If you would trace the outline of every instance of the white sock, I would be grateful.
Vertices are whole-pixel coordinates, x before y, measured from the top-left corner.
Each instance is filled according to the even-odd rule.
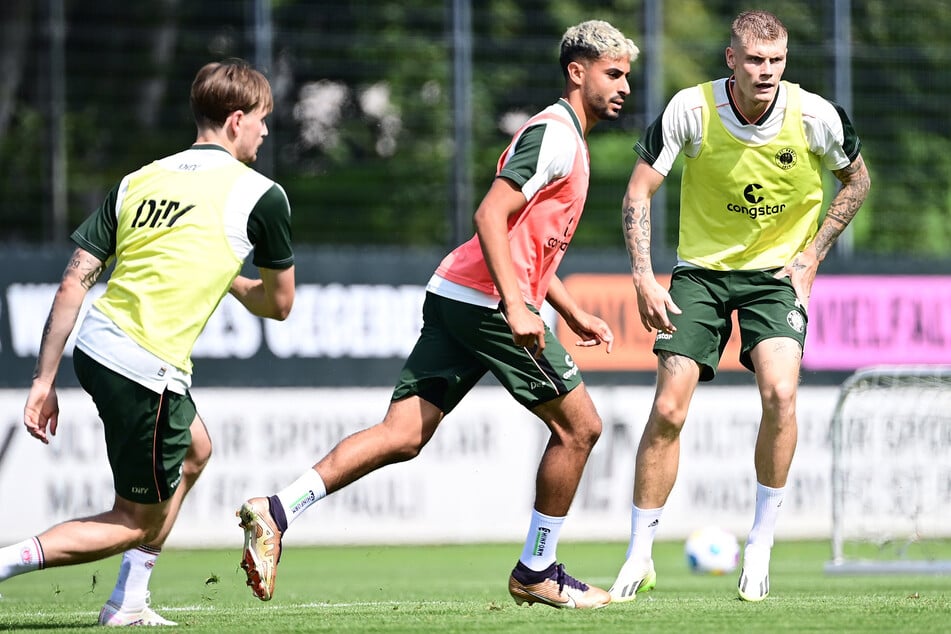
[[[556,561],[557,555],[557,545],[561,528],[565,518],[547,516],[533,509],[530,526],[520,559],[523,564],[532,570],[543,571]]]
[[[310,506],[326,496],[326,486],[317,471],[309,468],[304,474],[277,494],[285,513],[288,526]]]
[[[664,507],[653,509],[641,509],[632,504],[631,521],[631,535],[625,559],[636,557],[640,559],[650,559],[652,555],[652,547]]]
[[[33,537],[20,542],[0,549],[0,582],[17,575],[44,568],[44,558],[42,548],[37,538]]]
[[[770,488],[757,482],[756,501],[754,520],[746,544],[764,548],[768,550],[773,546],[775,529],[780,509],[784,498],[785,488]]]
[[[143,545],[137,548],[128,550],[123,553],[116,584],[109,599],[111,603],[124,608],[135,610],[145,607],[148,594],[148,585],[152,571],[161,550]]]

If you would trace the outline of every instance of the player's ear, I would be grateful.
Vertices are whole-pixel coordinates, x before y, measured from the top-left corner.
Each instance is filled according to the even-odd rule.
[[[225,121],[225,130],[232,135],[237,135],[239,129],[245,114],[242,110],[237,110],[228,115]]]
[[[725,58],[727,66],[732,70],[736,69],[735,68],[735,54],[731,46],[725,49]]]
[[[586,71],[586,67],[584,63],[579,61],[571,61],[567,67],[567,80],[579,86],[583,83],[584,75]]]

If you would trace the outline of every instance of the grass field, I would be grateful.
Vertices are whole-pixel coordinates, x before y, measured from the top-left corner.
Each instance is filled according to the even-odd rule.
[[[253,598],[237,565],[240,550],[166,550],[152,577],[153,608],[188,632],[408,632],[597,632],[654,633],[832,632],[951,633],[951,576],[827,576],[821,571],[830,549],[826,542],[779,543],[774,549],[771,570],[771,597],[753,605],[736,599],[735,575],[713,577],[692,575],[685,567],[680,543],[659,543],[655,549],[658,589],[630,603],[611,605],[596,611],[560,611],[543,606],[517,607],[507,594],[507,577],[519,553],[520,545],[287,548],[282,561],[274,600],[265,604]],[[26,574],[0,584],[0,630],[28,632],[53,631],[61,633],[90,630],[115,581],[118,557],[103,562]],[[624,544],[565,543],[558,548],[572,575],[608,588],[621,562]]]

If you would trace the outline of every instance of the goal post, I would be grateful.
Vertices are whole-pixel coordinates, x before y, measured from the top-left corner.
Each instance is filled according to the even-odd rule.
[[[901,366],[873,366],[857,370],[841,386],[831,423],[832,473],[832,558],[824,568],[830,574],[892,573],[897,574],[951,574],[951,365],[905,365]]]

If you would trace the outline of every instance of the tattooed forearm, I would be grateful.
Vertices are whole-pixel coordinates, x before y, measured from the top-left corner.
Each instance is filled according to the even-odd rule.
[[[632,271],[638,274],[643,274],[651,271],[650,256],[650,226],[649,205],[643,202],[625,205],[623,212],[623,221],[625,242],[630,256]]]
[[[836,177],[842,182],[843,186],[832,201],[814,241],[817,255],[820,260],[824,258],[838,237],[845,229],[855,216],[866,198],[870,187],[870,179],[863,158],[860,156],[848,166],[835,172]]]
[[[47,335],[52,331],[53,314],[51,310],[45,323],[43,330],[41,339],[45,339]]]
[[[90,288],[94,285],[106,268],[104,262],[81,248],[77,248],[69,259],[61,281],[43,329],[39,351],[32,378],[51,384],[54,380],[67,339],[75,325],[85,296]]]
[[[827,255],[832,246],[844,229],[847,223],[845,223],[837,227],[832,226],[829,222],[824,222],[817,233],[813,241],[815,246],[817,256],[821,261]]]
[[[633,207],[629,206],[626,206],[623,212],[623,219],[625,234],[628,237],[634,229],[636,225],[635,215]]]
[[[53,312],[51,309],[46,321],[42,332],[40,348],[40,354],[35,365],[32,377],[35,380],[41,376],[41,369],[43,356],[43,352],[46,348],[45,344],[49,334],[52,330],[53,318]]]

